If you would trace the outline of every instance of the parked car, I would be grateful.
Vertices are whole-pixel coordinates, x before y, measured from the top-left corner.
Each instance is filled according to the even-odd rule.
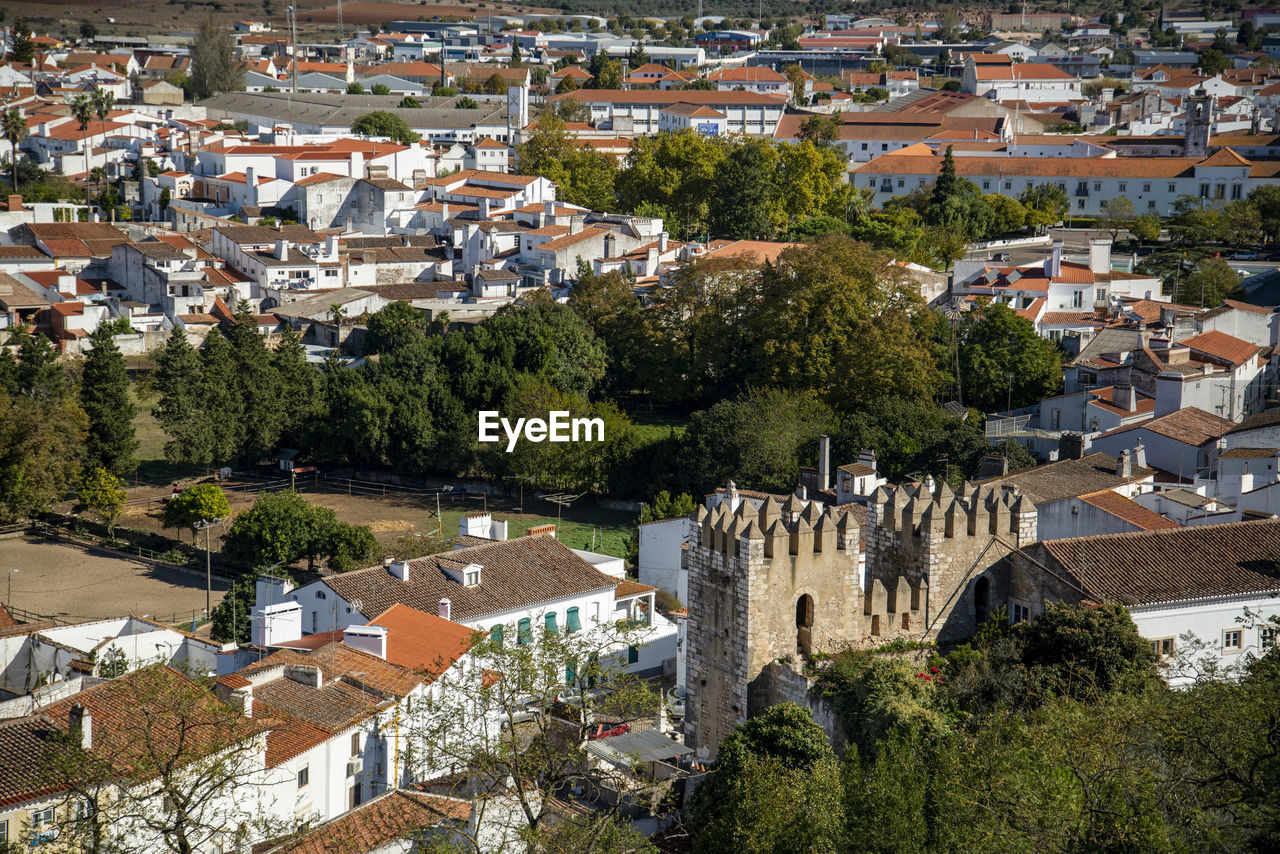
[[[1012,255],[1007,252],[1001,252],[993,255],[991,260],[1003,263],[1012,263]]]
[[[1247,261],[1256,260],[1260,257],[1258,252],[1241,252],[1229,256],[1229,260]]]

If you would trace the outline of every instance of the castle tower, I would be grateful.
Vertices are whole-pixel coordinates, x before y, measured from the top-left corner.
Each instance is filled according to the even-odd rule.
[[[792,495],[781,505],[773,499],[722,496],[726,498],[709,510],[699,506],[684,559],[688,573],[688,628],[686,653],[688,698],[685,724],[687,741],[702,759],[714,759],[719,745],[735,726],[765,709],[770,701],[765,669],[777,659],[798,662],[819,651],[833,652],[861,640],[862,593],[859,582],[860,529],[852,514]]]
[[[1213,108],[1213,99],[1202,86],[1186,98],[1186,116],[1184,136],[1184,155],[1191,157],[1204,157],[1208,154]]]

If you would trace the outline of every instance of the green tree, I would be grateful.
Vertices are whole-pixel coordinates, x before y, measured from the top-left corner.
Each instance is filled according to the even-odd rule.
[[[230,29],[217,23],[211,13],[200,23],[196,37],[192,43],[189,84],[193,99],[203,99],[222,92],[244,90],[244,70],[234,57],[235,44]]]
[[[931,208],[943,208],[949,200],[961,194],[962,190],[960,180],[957,176],[954,157],[952,151],[952,146],[948,145],[941,163],[938,176],[935,180],[931,195]]]
[[[409,128],[404,120],[392,113],[385,111],[374,111],[360,116],[354,120],[351,126],[351,133],[368,136],[386,137],[399,144],[408,145],[415,143],[420,139],[420,135]]]
[[[82,135],[81,142],[84,152],[85,171],[89,173],[91,169],[90,160],[91,147],[87,142],[87,131],[91,122],[94,112],[93,100],[87,95],[82,94],[76,96],[71,105],[71,113]]]
[[[1156,214],[1142,214],[1135,217],[1129,228],[1131,234],[1140,244],[1152,244],[1158,242],[1161,231],[1161,220]]]
[[[613,396],[631,391],[641,383],[646,372],[646,361],[652,357],[653,333],[646,313],[643,309],[632,282],[615,270],[597,277],[584,264],[570,292],[568,305],[585,323],[606,350],[605,388]]]
[[[199,417],[205,420],[209,427],[205,458],[192,461],[207,464],[230,461],[239,455],[243,444],[246,426],[235,350],[224,334],[215,328],[206,338],[205,346],[200,355],[200,379],[198,389],[201,412]]]
[[[1280,238],[1280,186],[1270,185],[1264,185],[1251,190],[1247,197],[1248,202],[1258,210],[1264,237],[1267,242],[1274,242]]]
[[[35,56],[35,44],[31,39],[31,30],[25,20],[19,19],[15,21],[8,59],[12,62],[23,65],[31,64]]]
[[[1105,200],[1101,203],[1098,223],[1099,227],[1110,233],[1113,243],[1118,241],[1120,232],[1131,229],[1136,217],[1132,201],[1122,195]]]
[[[835,415],[812,391],[798,392],[766,387],[751,390],[732,400],[723,400],[706,409],[693,413],[686,431],[682,455],[695,491],[704,493],[725,485],[731,479],[743,486],[764,491],[786,492],[791,489],[799,466],[815,457],[818,436],[834,431]]]
[[[279,365],[258,330],[255,316],[246,304],[236,313],[236,322],[229,332],[235,381],[233,388],[238,401],[242,424],[234,454],[249,464],[255,464],[277,448],[287,415],[286,404],[295,401],[305,407],[311,401],[294,397],[287,400],[283,395]],[[294,379],[305,379],[306,374],[297,362],[299,358],[305,362],[305,354],[300,351],[300,341],[290,341],[294,360]]]
[[[366,93],[362,84],[358,81],[353,81],[346,86],[346,94],[353,95],[360,95]]]
[[[162,522],[165,528],[189,529],[195,542],[198,523],[224,520],[230,516],[231,510],[229,503],[221,487],[215,483],[203,483],[189,486],[165,502],[162,514]]]
[[[762,272],[758,306],[748,320],[757,349],[755,383],[818,391],[830,406],[838,410],[891,394],[909,397],[931,397],[940,379],[930,351],[922,342],[919,324],[931,321],[921,302],[919,286],[885,257],[847,238],[829,237],[810,247],[789,249]]]
[[[1211,48],[1200,53],[1199,66],[1202,72],[1207,76],[1215,76],[1232,67],[1232,59],[1220,49]]]
[[[127,494],[122,480],[100,465],[85,470],[78,481],[76,511],[81,512],[87,511],[96,515],[107,528],[109,538],[114,536],[113,530],[116,522],[122,514],[127,498]]]
[[[614,189],[617,167],[613,158],[575,144],[565,133],[564,122],[555,111],[547,110],[540,117],[534,129],[517,149],[517,158],[521,174],[544,176],[558,184],[558,198],[568,203],[603,211],[613,209],[616,203]]]
[[[829,114],[823,115],[814,115],[805,119],[801,124],[797,134],[800,139],[816,142],[835,142],[839,137],[840,121],[837,116]]]
[[[122,475],[134,468],[137,445],[133,420],[135,409],[131,396],[124,358],[114,342],[110,329],[103,325],[90,336],[92,347],[85,362],[80,385],[80,403],[90,421],[84,456],[86,466],[103,468],[113,475]]]
[[[616,185],[620,207],[624,210],[644,215],[662,216],[668,232],[688,239],[707,230],[712,204],[712,187],[719,164],[728,153],[725,145],[687,129],[676,133],[666,133],[653,137],[637,137],[633,142],[626,165],[618,174]]]
[[[286,567],[305,557],[311,569],[320,557],[326,554],[332,544],[330,539],[335,523],[334,510],[312,504],[292,490],[260,495],[252,507],[238,514],[224,538],[223,554],[226,558],[247,568],[281,565]]]
[[[212,439],[212,425],[204,418],[205,402],[200,393],[200,356],[191,346],[183,330],[175,327],[157,358],[157,368],[154,377],[160,400],[152,413],[167,436],[164,453],[167,461],[177,464],[205,463],[213,460],[210,446]]]
[[[1053,343],[1039,336],[1030,322],[1014,313],[1007,305],[992,302],[973,311],[966,318],[960,331],[959,356],[961,381],[966,401],[986,412],[1002,411],[1009,403],[1015,408],[1037,402],[1056,391],[1061,383],[1061,353]]]
[[[352,525],[338,522],[334,524],[326,535],[325,555],[329,569],[336,572],[344,572],[367,567],[379,561],[382,555],[382,550],[368,525]]]
[[[289,325],[270,356],[270,369],[274,376],[279,395],[278,406],[279,419],[277,441],[290,444],[296,448],[300,447],[316,411],[319,406],[319,374],[315,367],[308,362],[300,334]]]
[[[1225,299],[1240,297],[1244,293],[1239,283],[1240,278],[1233,268],[1221,257],[1204,258],[1189,275],[1182,277],[1174,295],[1174,301],[1186,305],[1197,305],[1207,308],[1217,307]]]
[[[397,105],[398,108],[403,109],[416,109],[421,108],[421,104],[413,95],[405,95]]]
[[[5,110],[0,118],[0,131],[11,146],[11,178],[12,192],[18,193],[18,147],[28,135],[25,119],[19,110],[15,107]]]
[[[21,328],[11,335],[9,345],[17,345],[18,357],[14,379],[14,393],[42,401],[61,401],[67,396],[68,386],[63,368],[58,361],[58,353],[49,338],[40,334],[33,335]]]
[[[367,326],[374,351],[384,353],[398,350],[410,343],[424,338],[427,330],[427,323],[424,313],[407,302],[395,301],[369,316]]]
[[[373,95],[383,96],[387,96],[392,94],[390,87],[382,83],[378,83],[370,87],[369,93]]]
[[[1027,212],[1025,207],[1017,200],[1002,194],[995,193],[983,196],[983,201],[992,209],[993,225],[993,233],[1001,235],[1024,231],[1027,226]]]
[[[1041,618],[1015,625],[1015,635],[1023,646],[1023,661],[1043,685],[1058,693],[1084,700],[1094,699],[1123,686],[1130,691],[1155,684],[1159,678],[1155,666],[1156,659],[1147,640],[1140,635],[1127,608],[1121,604],[1111,603],[1095,607],[1070,604],[1049,604]]]
[[[464,95],[463,97],[459,98],[455,105],[456,109],[469,109],[474,110],[479,108],[479,104],[473,99]]]
[[[715,768],[696,790],[691,806],[692,825],[698,828],[694,852],[736,851],[757,854],[787,851],[834,852],[842,849],[843,814],[838,766],[825,733],[805,709],[793,703],[781,703],[738,726],[720,745]]]
[[[1028,225],[1034,228],[1041,233],[1048,227],[1062,220],[1069,206],[1069,202],[1065,190],[1055,184],[1041,184],[1024,190],[1018,199],[1028,211]]]
[[[775,182],[779,159],[777,151],[768,141],[752,140],[735,146],[718,165],[712,185],[711,229],[714,235],[734,239],[767,239],[772,237],[778,223],[777,208],[778,189]]]
[[[239,644],[247,644],[252,640],[251,623],[251,610],[256,601],[256,573],[248,572],[236,579],[222,599],[211,611],[211,639],[220,643],[233,642]]]
[[[0,389],[0,521],[10,522],[17,519],[34,517],[62,499],[80,472],[80,458],[87,429],[87,418],[79,407],[62,399],[35,398],[21,395],[12,397]]]

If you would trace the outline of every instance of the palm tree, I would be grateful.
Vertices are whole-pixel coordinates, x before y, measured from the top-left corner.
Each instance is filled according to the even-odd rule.
[[[90,172],[89,160],[90,154],[87,142],[87,129],[93,117],[94,109],[92,100],[87,95],[77,95],[71,106],[71,112],[82,133],[82,143],[84,147],[85,169],[86,174]],[[88,178],[86,176],[86,195],[87,197]]]
[[[13,193],[17,193],[18,182],[17,175],[18,156],[17,152],[18,146],[27,135],[27,128],[25,120],[18,108],[11,108],[3,113],[0,123],[4,138],[10,142],[12,148],[11,159]]]
[[[98,86],[94,91],[91,97],[91,102],[94,114],[98,117],[101,125],[105,128],[105,120],[110,111],[114,108],[114,95]],[[105,161],[104,163],[104,180],[105,178]],[[101,186],[99,196],[101,197]]]
[[[342,305],[338,303],[331,304],[329,313],[333,323],[334,322],[340,329],[348,310]]]

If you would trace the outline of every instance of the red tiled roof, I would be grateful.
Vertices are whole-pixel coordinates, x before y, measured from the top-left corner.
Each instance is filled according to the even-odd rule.
[[[1093,598],[1133,605],[1181,601],[1217,596],[1280,591],[1280,579],[1271,576],[1280,550],[1280,519],[1172,528],[1168,529],[1046,541],[1040,545],[1063,570],[1075,578]]]
[[[1224,361],[1234,366],[1239,366],[1259,352],[1261,347],[1217,330],[1211,330],[1178,342],[1179,346],[1184,346],[1218,360]]]
[[[1181,527],[1176,523],[1126,497],[1111,490],[1104,490],[1099,492],[1081,496],[1081,500],[1137,527],[1141,530],[1154,530]]]
[[[1117,428],[1101,435],[1099,439],[1121,434],[1133,430],[1144,429],[1188,445],[1200,446],[1217,439],[1224,435],[1235,426],[1232,422],[1195,407],[1188,407],[1157,418]]]
[[[397,603],[367,623],[371,626],[380,626],[387,629],[387,660],[395,664],[425,672],[435,678],[463,656],[475,642],[477,634],[474,629],[410,607]]]
[[[466,822],[471,816],[471,805],[464,801],[423,793],[393,789],[298,837],[279,844],[254,848],[258,854],[361,854],[375,850],[391,850],[383,847],[401,840],[411,841],[419,838],[423,829],[447,820]]]

